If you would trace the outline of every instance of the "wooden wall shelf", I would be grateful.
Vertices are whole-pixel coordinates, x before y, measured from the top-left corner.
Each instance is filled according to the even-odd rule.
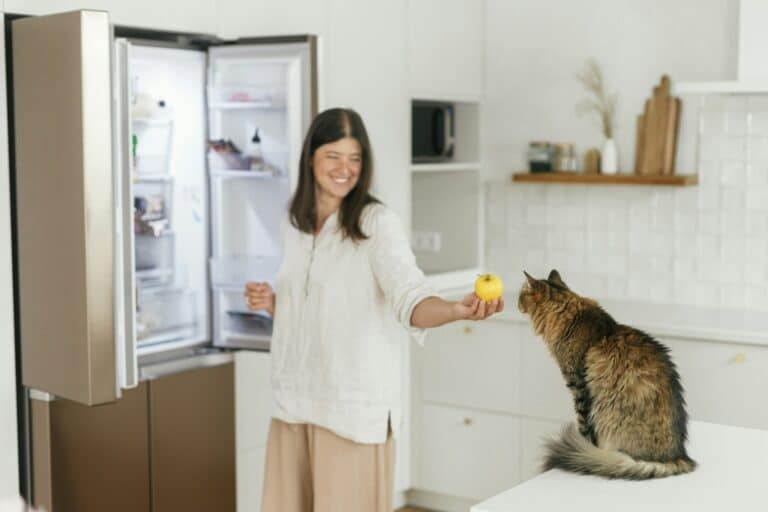
[[[689,186],[698,184],[698,175],[651,175],[617,174],[610,175],[600,174],[591,174],[564,172],[546,172],[536,173],[522,172],[513,174],[512,178],[514,182],[536,183],[581,184],[607,184],[636,185]]]

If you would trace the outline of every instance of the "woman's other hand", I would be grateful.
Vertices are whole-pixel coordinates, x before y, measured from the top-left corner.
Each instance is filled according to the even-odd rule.
[[[266,310],[270,315],[274,315],[275,301],[275,295],[271,287],[268,283],[248,282],[245,287],[245,301],[248,309],[253,311],[258,310]]]
[[[455,303],[454,306],[457,316],[462,319],[471,320],[482,320],[487,318],[496,313],[502,312],[504,308],[504,301],[502,297],[489,302],[483,301],[475,293],[470,293],[464,297],[461,301]]]

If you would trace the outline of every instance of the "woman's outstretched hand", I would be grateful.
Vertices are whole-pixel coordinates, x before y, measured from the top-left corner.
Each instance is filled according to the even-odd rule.
[[[489,302],[482,301],[475,293],[470,293],[464,297],[461,301],[454,303],[454,308],[456,313],[459,318],[469,320],[482,320],[487,318],[496,313],[502,312],[504,308],[504,301],[502,296]]]
[[[244,294],[246,304],[249,310],[266,310],[270,315],[274,315],[275,301],[275,295],[270,285],[267,283],[247,282],[246,285]]]

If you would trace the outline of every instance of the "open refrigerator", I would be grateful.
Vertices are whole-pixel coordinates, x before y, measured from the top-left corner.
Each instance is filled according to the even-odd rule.
[[[19,314],[23,383],[26,387],[90,405],[113,401],[140,381],[142,361],[185,355],[199,349],[269,349],[271,318],[265,313],[246,310],[243,293],[246,281],[273,281],[280,265],[280,227],[285,218],[305,132],[316,109],[317,44],[315,36],[275,37],[222,41],[215,37],[111,27],[107,12],[80,11],[12,21],[14,126]],[[52,293],[57,295],[56,307],[51,307]]]

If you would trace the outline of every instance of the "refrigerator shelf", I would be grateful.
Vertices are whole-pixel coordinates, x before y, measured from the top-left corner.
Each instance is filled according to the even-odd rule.
[[[280,173],[276,174],[271,171],[236,170],[232,169],[214,169],[210,171],[211,176],[223,178],[233,178],[256,179],[282,179],[286,177],[284,174]]]
[[[138,337],[138,346],[140,347],[157,344],[171,342],[169,341],[182,340],[192,338],[195,334],[195,326],[193,324],[189,326],[175,328],[171,328],[156,332],[156,333],[144,338]]]
[[[149,175],[134,175],[132,179],[133,183],[157,183],[164,184],[171,183],[175,178],[171,175],[155,175],[157,176]]]
[[[232,331],[228,331],[224,330],[222,334],[223,341],[221,346],[232,348],[246,348],[260,350],[270,350],[271,335],[254,335]]]
[[[155,287],[164,285],[171,281],[174,273],[174,269],[169,267],[170,268],[159,268],[135,271],[136,278],[143,287]]]
[[[209,104],[209,108],[213,110],[281,110],[285,108],[284,106],[274,104],[268,101],[231,101],[225,102],[213,102]]]
[[[134,235],[138,238],[153,239],[159,239],[164,238],[171,237],[175,236],[175,232],[171,229],[168,229],[163,231],[163,232],[156,236],[148,233],[137,233]]]
[[[169,118],[164,119],[158,118],[142,118],[138,117],[131,120],[134,124],[140,124],[150,126],[166,126],[171,124],[172,120]]]

